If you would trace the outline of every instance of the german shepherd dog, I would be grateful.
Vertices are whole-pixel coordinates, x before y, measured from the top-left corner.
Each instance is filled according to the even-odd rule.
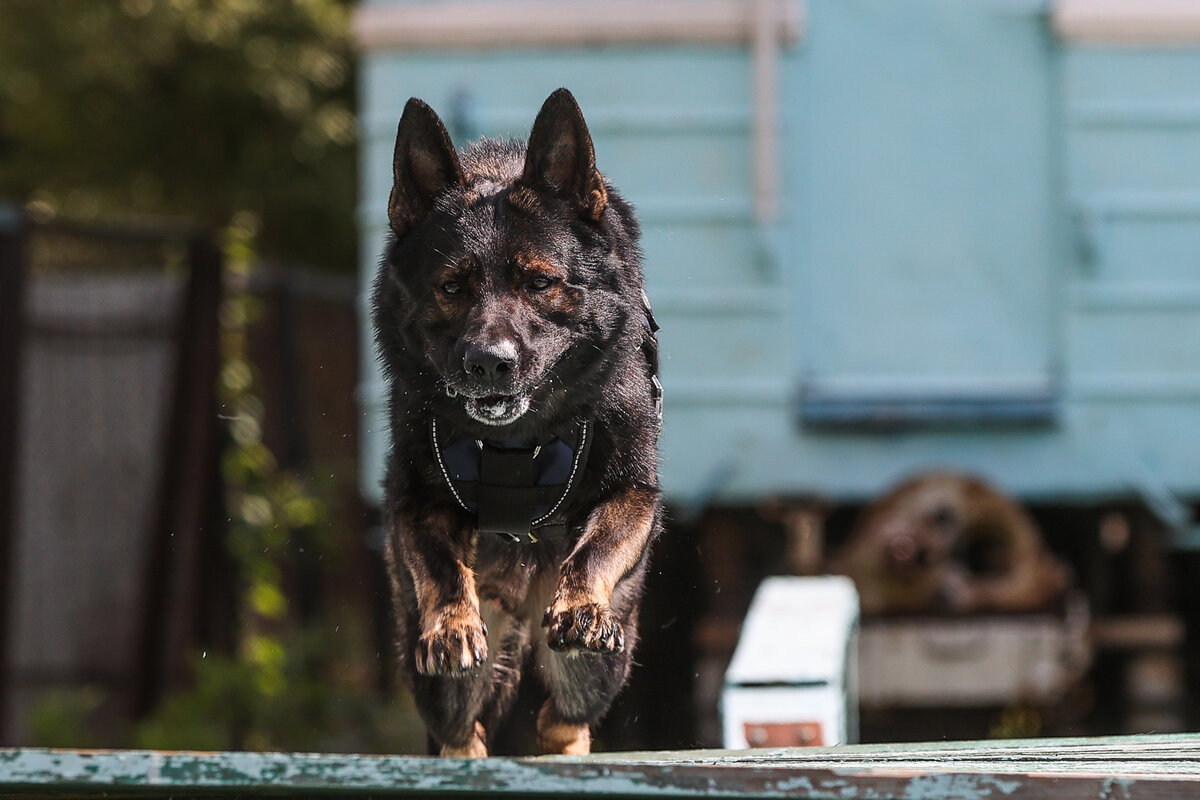
[[[373,318],[377,347],[390,388],[391,445],[385,480],[386,553],[398,623],[399,661],[431,738],[431,748],[449,756],[487,756],[489,733],[512,705],[521,676],[532,672],[548,694],[536,721],[542,752],[580,754],[591,751],[590,727],[605,713],[630,672],[649,545],[662,527],[656,453],[662,406],[654,322],[643,288],[638,226],[631,208],[597,171],[590,133],[573,95],[561,88],[547,99],[533,125],[528,144],[484,139],[456,152],[443,124],[429,106],[415,98],[408,102],[399,123],[388,212],[391,234],[374,287]]]

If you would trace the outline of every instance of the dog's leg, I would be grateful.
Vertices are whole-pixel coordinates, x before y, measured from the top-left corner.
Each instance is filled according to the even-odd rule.
[[[536,672],[549,691],[550,698],[543,708],[538,720],[539,742],[544,752],[582,754],[590,751],[590,727],[601,719],[626,681],[632,666],[634,646],[638,635],[638,604],[644,584],[645,564],[644,558],[618,584],[612,594],[610,609],[615,622],[623,633],[624,647],[619,651],[594,651],[578,649],[553,650],[544,639],[538,642],[535,655]]]
[[[454,518],[444,512],[409,513],[399,508],[390,519],[386,554],[392,576],[398,617],[401,658],[415,700],[430,733],[444,751],[465,755],[486,755],[485,741],[480,735],[479,721],[490,695],[488,670],[483,668],[489,653],[486,627],[481,617],[473,567],[476,534],[455,524]]]
[[[632,652],[637,636],[637,611],[644,578],[646,546],[658,525],[658,491],[631,487],[595,509],[570,555],[563,562],[543,624],[548,628],[545,643],[538,648],[538,661],[551,696],[538,718],[539,742],[544,751],[577,754],[590,752],[590,724],[599,720],[625,682],[632,663]]]
[[[488,649],[486,628],[481,617],[473,566],[477,533],[455,525],[446,513],[436,511],[419,515],[397,514],[393,525],[390,558],[394,563],[399,557],[410,578],[418,613],[419,632],[411,654],[417,673],[424,676],[457,675],[474,671],[486,660]]]
[[[414,699],[434,743],[431,752],[447,756],[482,757],[487,755],[486,731],[494,728],[512,705],[519,685],[521,667],[528,651],[529,639],[527,626],[516,624],[512,617],[485,603],[484,610],[489,632],[489,656],[480,669],[455,675],[429,676],[417,674],[410,664],[408,675]]]
[[[647,545],[657,525],[659,491],[654,489],[630,487],[597,507],[590,516],[583,532],[571,553],[562,563],[554,595],[543,619],[549,645],[556,650],[583,649],[598,652],[618,653],[625,648],[625,633],[612,607],[612,597],[615,586],[642,561]]]

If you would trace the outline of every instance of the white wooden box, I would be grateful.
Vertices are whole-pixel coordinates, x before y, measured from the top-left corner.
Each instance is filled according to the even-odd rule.
[[[761,583],[742,628],[741,636],[726,675],[722,696],[723,744],[728,748],[845,744],[857,739],[856,662],[856,636],[858,621],[858,598],[852,581],[841,576],[818,577],[772,577]]]

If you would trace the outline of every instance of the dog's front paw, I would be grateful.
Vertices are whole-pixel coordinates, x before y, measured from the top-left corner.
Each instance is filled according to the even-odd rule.
[[[421,634],[416,644],[415,665],[418,672],[426,676],[459,675],[472,671],[482,665],[487,658],[488,650],[486,627],[477,614],[463,614],[443,621],[431,630]]]
[[[624,648],[624,630],[607,605],[587,603],[573,606],[560,607],[556,604],[547,609],[543,622],[547,630],[547,640],[550,648],[561,651],[575,648],[602,653],[621,652]]]

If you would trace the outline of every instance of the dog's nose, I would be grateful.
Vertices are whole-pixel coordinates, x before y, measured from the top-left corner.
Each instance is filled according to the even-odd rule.
[[[515,345],[511,341],[504,340],[488,346],[472,345],[467,348],[464,357],[464,368],[468,373],[477,378],[492,381],[497,381],[508,377],[515,367],[517,354]]]

